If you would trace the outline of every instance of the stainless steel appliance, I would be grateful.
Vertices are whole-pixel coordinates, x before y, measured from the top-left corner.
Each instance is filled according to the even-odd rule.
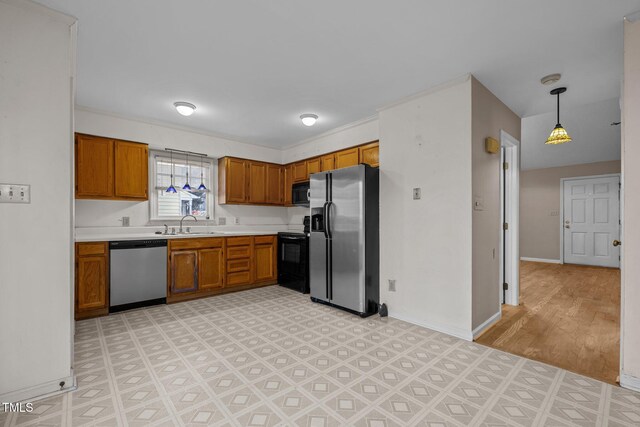
[[[165,303],[167,288],[167,240],[159,239],[151,240],[113,241],[109,243],[110,251],[110,313],[149,305]]]
[[[379,170],[364,164],[347,168],[313,174],[310,181],[310,204],[311,222],[310,245],[310,289],[312,301],[325,303],[346,309],[364,317],[378,312],[379,292]]]
[[[293,205],[309,207],[309,196],[310,182],[303,182],[301,183],[293,184],[292,189],[292,203]]]

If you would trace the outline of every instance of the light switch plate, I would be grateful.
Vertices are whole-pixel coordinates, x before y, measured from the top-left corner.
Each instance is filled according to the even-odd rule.
[[[0,184],[0,203],[17,203],[26,204],[30,203],[30,185],[24,184]]]
[[[226,217],[218,217],[218,225],[226,225]]]
[[[413,198],[414,200],[418,200],[421,199],[421,188],[413,188]]]

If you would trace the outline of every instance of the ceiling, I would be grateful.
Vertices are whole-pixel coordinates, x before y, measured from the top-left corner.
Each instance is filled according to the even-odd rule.
[[[562,83],[571,89],[562,97],[565,108],[618,97],[622,70],[622,17],[640,8],[640,0],[544,0],[534,1],[484,0],[402,0],[398,1],[332,0],[317,2],[294,0],[192,0],[187,2],[164,0],[37,0],[50,7],[79,18],[77,89],[77,105],[128,116],[158,120],[273,147],[284,147],[376,113],[376,108],[470,72],[520,116],[530,116],[553,110],[555,104],[538,80],[545,74],[562,72]],[[172,107],[174,100],[196,103],[198,110],[192,117],[180,117]],[[315,127],[304,127],[297,116],[308,111],[321,116]]]
[[[539,115],[527,117],[522,120],[521,151],[521,169],[533,169],[599,162],[600,161],[621,160],[621,133],[620,126],[611,126],[611,122],[619,122],[621,115],[619,100],[616,98],[567,109],[563,108],[563,99],[561,99],[561,107],[560,122],[572,138],[572,142],[560,145],[544,145],[557,120],[555,111]]]

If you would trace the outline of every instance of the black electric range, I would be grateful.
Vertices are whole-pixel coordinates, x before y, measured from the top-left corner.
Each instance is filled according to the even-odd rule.
[[[304,293],[310,293],[309,282],[309,217],[305,217],[305,230],[302,232],[278,232],[278,281],[279,285]]]

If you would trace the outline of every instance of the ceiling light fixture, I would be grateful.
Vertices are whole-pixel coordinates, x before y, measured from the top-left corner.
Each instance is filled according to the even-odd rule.
[[[543,85],[551,85],[557,83],[561,78],[561,74],[557,73],[556,73],[545,76],[540,80]]]
[[[178,113],[184,116],[188,116],[192,115],[195,111],[197,107],[193,104],[186,102],[175,102],[174,105]]]
[[[567,143],[572,141],[572,139],[565,130],[560,123],[559,114],[560,116],[560,94],[566,92],[566,87],[562,87],[551,90],[549,94],[557,96],[557,123],[555,127],[546,141],[545,144],[551,145],[555,145]]]
[[[301,114],[300,118],[302,122],[305,126],[313,126],[316,122],[318,118],[318,115],[309,113]]]

